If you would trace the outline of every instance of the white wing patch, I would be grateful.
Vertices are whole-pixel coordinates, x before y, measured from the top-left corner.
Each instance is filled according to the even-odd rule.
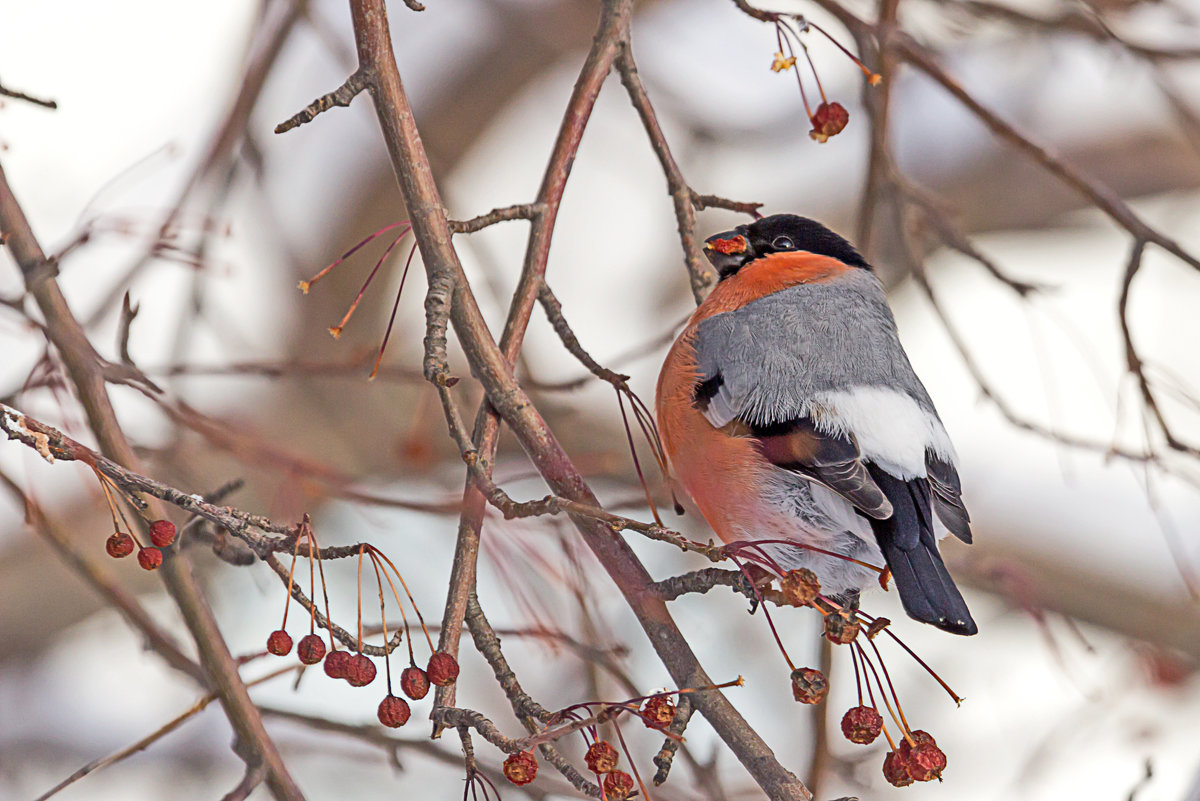
[[[841,434],[853,434],[864,458],[876,463],[903,480],[926,476],[925,458],[927,448],[952,465],[956,464],[956,455],[943,425],[934,414],[922,408],[912,397],[901,391],[875,386],[860,386],[848,390],[817,393],[810,405],[810,416],[819,430]]]

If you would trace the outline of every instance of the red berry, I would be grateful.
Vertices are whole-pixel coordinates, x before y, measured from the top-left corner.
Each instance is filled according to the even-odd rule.
[[[903,756],[897,751],[891,751],[886,756],[883,765],[883,774],[887,782],[897,787],[903,787],[912,784],[913,780],[908,771],[906,762]]]
[[[585,763],[592,772],[599,774],[605,774],[614,770],[619,759],[619,753],[609,742],[601,740],[593,743],[588,749],[585,755]]]
[[[904,762],[910,778],[919,781],[929,781],[940,776],[947,763],[945,755],[937,745],[932,735],[922,730],[913,730],[908,737],[900,742],[898,751]]]
[[[377,717],[383,725],[394,728],[402,726],[410,719],[411,714],[410,707],[404,699],[393,695],[388,695],[381,702],[378,708]]]
[[[419,700],[426,696],[430,687],[430,681],[425,671],[414,665],[404,669],[401,675],[401,689],[410,699]]]
[[[135,544],[132,538],[129,534],[121,532],[116,532],[109,537],[106,542],[106,551],[111,558],[122,558],[131,554],[134,550]]]
[[[322,638],[318,635],[310,633],[302,638],[297,645],[297,655],[299,659],[303,664],[310,665],[316,664],[324,658],[326,651]]]
[[[781,590],[785,602],[794,606],[807,606],[820,594],[820,583],[815,573],[807,568],[786,571],[781,581]]]
[[[158,548],[150,547],[144,547],[139,550],[137,557],[140,566],[146,570],[154,570],[161,566],[163,559],[162,553]]]
[[[847,110],[838,102],[823,102],[818,107],[810,119],[813,127],[809,134],[811,138],[820,143],[824,142],[844,129],[848,123],[849,117]]]
[[[827,679],[821,671],[810,668],[797,668],[791,675],[793,694],[796,701],[805,704],[816,704],[825,699],[829,689]]]
[[[611,801],[623,801],[631,796],[635,788],[634,781],[630,774],[615,769],[606,775],[603,784],[605,793]]]
[[[292,639],[285,630],[281,629],[272,632],[269,636],[267,642],[267,650],[272,654],[278,656],[285,656],[291,651],[293,643]]]
[[[536,759],[532,751],[522,751],[508,756],[503,763],[503,772],[506,778],[512,783],[520,786],[532,782],[536,777],[538,768]]]
[[[360,653],[353,656],[346,672],[346,679],[352,686],[359,687],[368,685],[376,678],[377,670],[372,660],[366,655]]]
[[[868,744],[874,741],[882,731],[883,717],[873,708],[865,706],[857,706],[846,711],[841,721],[841,729],[845,737],[852,742],[859,744]]]
[[[163,519],[152,522],[149,529],[149,535],[152,543],[159,548],[164,548],[170,546],[175,539],[176,535],[176,527],[172,522]]]
[[[908,737],[901,740],[897,749],[904,759],[908,759],[914,747],[924,744],[937,744],[932,735],[923,730],[914,730],[909,733]]]
[[[947,764],[946,754],[933,742],[926,742],[917,745],[912,748],[907,760],[907,768],[910,776],[917,781],[926,782],[940,777]]]
[[[854,614],[843,611],[826,615],[824,619],[824,636],[831,642],[837,644],[848,644],[854,641],[862,627]]]
[[[446,686],[455,682],[460,672],[459,666],[454,657],[447,653],[438,651],[433,653],[427,665],[426,672],[429,682],[437,686]]]
[[[644,723],[651,728],[665,728],[675,719],[676,708],[668,695],[658,695],[647,698],[640,711]]]
[[[346,650],[333,649],[326,655],[324,663],[324,669],[327,675],[332,678],[339,679],[346,678],[352,657]]]

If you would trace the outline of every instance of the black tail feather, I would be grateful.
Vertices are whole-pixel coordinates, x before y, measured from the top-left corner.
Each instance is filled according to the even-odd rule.
[[[905,611],[911,617],[955,634],[970,635],[977,633],[977,627],[940,555],[934,533],[929,483],[923,478],[905,481],[872,464],[867,469],[892,504],[894,512],[890,519],[870,521],[880,548],[891,571]]]

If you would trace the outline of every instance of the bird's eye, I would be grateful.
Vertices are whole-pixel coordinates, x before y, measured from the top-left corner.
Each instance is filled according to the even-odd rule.
[[[774,239],[772,243],[772,248],[779,250],[789,250],[795,247],[793,242],[788,236],[779,236]]]

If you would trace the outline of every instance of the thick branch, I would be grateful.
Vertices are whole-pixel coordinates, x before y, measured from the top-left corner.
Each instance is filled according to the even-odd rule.
[[[450,241],[450,229],[394,58],[382,0],[351,0],[360,63],[373,74],[372,97],[430,280],[449,275],[455,289],[450,317],[475,375],[482,383],[494,408],[509,425],[555,494],[595,506],[595,498],[511,373],[506,355],[491,338]],[[701,686],[712,684],[662,601],[649,588],[652,579],[625,542],[606,527],[588,518],[572,517],[584,539],[624,595],[678,687]],[[769,748],[719,691],[696,698],[694,703],[771,799],[810,800],[811,795],[802,782],[780,765]],[[554,212],[549,208],[531,239],[529,263],[536,265],[545,261]],[[627,18],[629,3],[610,0],[604,13]],[[534,279],[528,302],[532,305],[541,274],[526,269],[521,279]],[[553,179],[565,181],[565,173]]]
[[[50,340],[57,348],[103,453],[132,470],[139,470],[139,459],[122,431],[108,396],[101,361],[69,307],[38,243],[0,168],[0,232],[8,236],[8,245],[20,267],[27,287],[42,313]],[[245,752],[240,754],[247,761],[259,759],[269,768],[268,784],[277,798],[298,801],[304,797],[291,778],[248,693],[209,606],[193,576],[187,558],[177,552],[165,561],[161,570],[165,584],[195,640],[200,659]],[[166,509],[152,500],[147,511],[154,518],[166,517]]]

